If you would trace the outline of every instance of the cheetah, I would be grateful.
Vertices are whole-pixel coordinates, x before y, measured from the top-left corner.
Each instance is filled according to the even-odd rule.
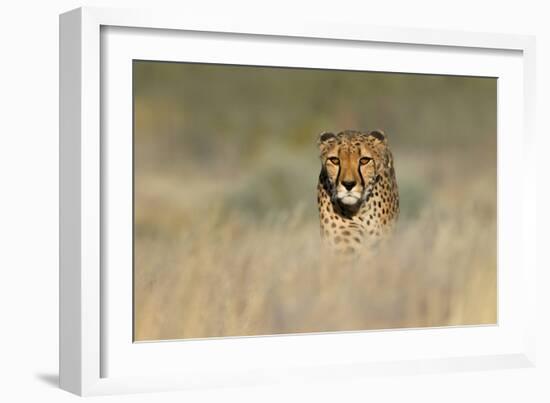
[[[330,250],[347,254],[370,250],[392,232],[399,214],[399,197],[392,154],[385,133],[379,130],[367,132],[351,130],[346,130],[336,134],[327,131],[320,134],[318,141],[321,163],[321,170],[317,190],[321,235],[324,244],[328,244]]]

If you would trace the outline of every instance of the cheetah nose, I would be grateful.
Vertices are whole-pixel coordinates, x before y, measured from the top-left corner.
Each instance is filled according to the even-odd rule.
[[[356,184],[356,182],[354,181],[342,181],[342,185],[346,188],[346,190],[350,191]]]

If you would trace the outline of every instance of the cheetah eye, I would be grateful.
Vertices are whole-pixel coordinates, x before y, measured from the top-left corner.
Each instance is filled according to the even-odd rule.
[[[366,157],[362,157],[360,160],[360,164],[362,165],[366,165],[368,163],[372,160],[372,158]]]
[[[329,158],[330,162],[334,164],[335,165],[339,165],[340,161],[337,157],[333,157]]]

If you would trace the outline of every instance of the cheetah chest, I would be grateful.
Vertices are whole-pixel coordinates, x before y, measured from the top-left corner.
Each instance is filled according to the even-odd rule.
[[[361,205],[354,214],[344,214],[332,200],[321,182],[318,186],[318,202],[322,243],[328,244],[333,250],[349,253],[374,246],[389,234],[393,228],[398,214],[398,200],[396,195],[392,194],[391,187],[383,181],[376,185],[371,194]]]

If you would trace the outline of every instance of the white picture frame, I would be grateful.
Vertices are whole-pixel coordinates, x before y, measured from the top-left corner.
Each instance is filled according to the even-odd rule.
[[[527,192],[516,192],[518,182],[523,190],[534,186],[534,178],[503,163],[517,157],[525,160],[534,152],[534,38],[530,36],[363,26],[310,21],[211,20],[152,11],[82,8],[60,15],[60,386],[79,395],[109,394],[219,386],[232,386],[388,374],[406,374],[533,366],[535,362],[534,330],[535,244],[525,235],[535,232],[535,199]],[[499,76],[499,179],[499,320],[496,326],[318,334],[146,343],[133,343],[131,336],[131,285],[128,281],[128,257],[131,252],[131,215],[125,214],[131,182],[131,156],[127,134],[131,127],[131,104],[131,76],[127,77],[128,61],[136,58],[156,60],[205,61],[224,63],[358,69],[366,68],[360,55],[376,55],[367,64],[371,70]],[[337,53],[358,55],[356,65],[339,56],[326,61],[319,55]],[[422,55],[401,61],[402,54]]]

